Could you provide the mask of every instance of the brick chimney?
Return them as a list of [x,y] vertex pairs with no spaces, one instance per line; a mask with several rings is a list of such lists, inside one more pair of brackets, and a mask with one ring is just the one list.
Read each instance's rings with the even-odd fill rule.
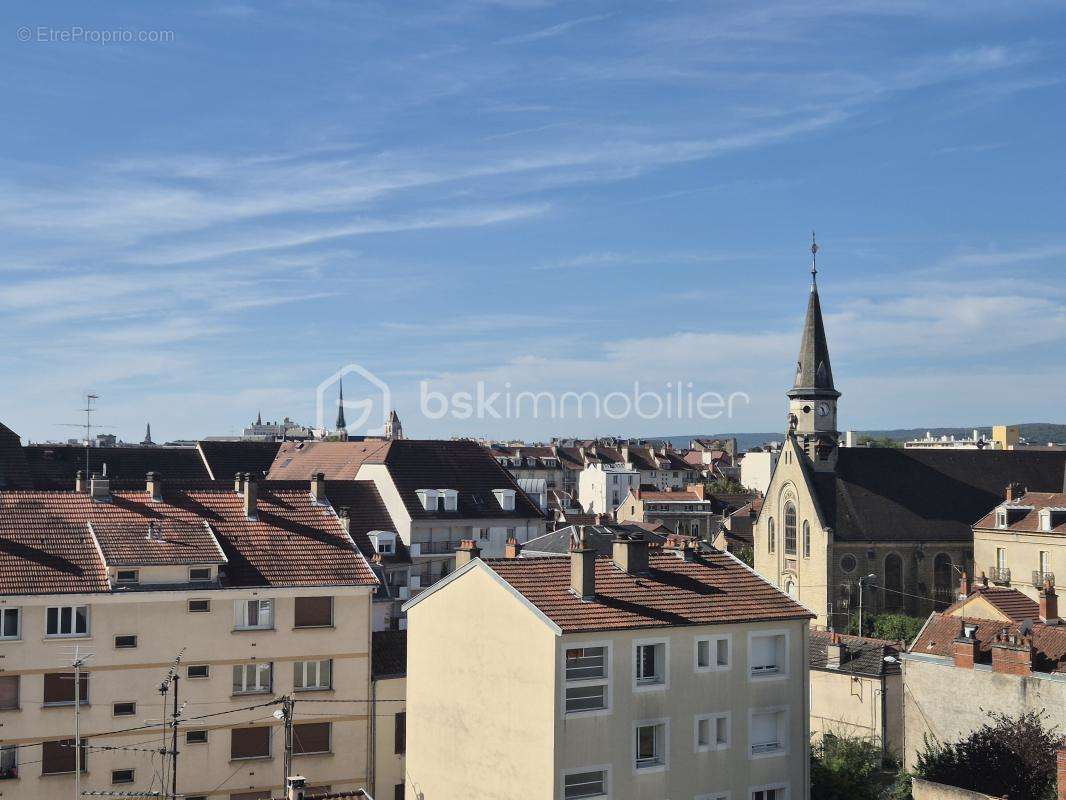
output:
[[592,600],[596,594],[595,566],[596,560],[596,551],[589,543],[586,535],[584,525],[577,527],[577,532],[572,535],[569,547],[570,551],[571,577],[571,589],[573,593],[583,600]]
[[326,494],[326,482],[324,473],[318,472],[312,476],[310,487],[310,491],[316,502],[320,503],[324,503],[328,502]]
[[465,539],[461,541],[460,546],[455,554],[455,568],[457,569],[464,566],[471,561],[480,557],[481,552],[474,539]]
[[163,476],[159,473],[153,471],[149,471],[146,476],[146,490],[153,502],[161,502],[163,499]]
[[846,651],[846,645],[838,633],[833,633],[830,641],[827,645],[826,667],[830,669],[839,669],[843,662]]
[[1058,623],[1057,595],[1050,579],[1045,579],[1040,594],[1040,620],[1046,623],[1054,625]]
[[1005,498],[1009,503],[1020,499],[1026,492],[1026,487],[1017,482],[1010,482],[1006,488]]
[[979,644],[975,635],[967,635],[967,633],[975,633],[975,629],[967,630],[967,623],[963,622],[961,627],[960,634],[953,640],[953,649],[954,665],[959,668],[972,669],[977,659],[979,651]]
[[690,484],[686,486],[686,490],[695,494],[701,501],[706,499],[706,488],[704,484],[700,483],[698,484]]
[[76,472],[75,483],[75,491],[79,493],[84,493],[87,489],[84,470],[79,470]]
[[996,636],[992,644],[992,666],[993,672],[1018,676],[1030,676],[1032,669],[1032,648],[1031,639],[1027,636],[1009,632],[1005,629]]
[[255,521],[258,517],[257,510],[258,488],[258,483],[255,477],[250,473],[245,473],[243,487],[244,513],[247,519]]
[[505,545],[505,557],[509,559],[518,558],[522,550],[522,546],[513,534],[508,536]]
[[100,475],[94,473],[90,479],[89,491],[91,499],[99,501],[110,501],[109,479]]
[[1060,746],[1056,753],[1056,783],[1057,787],[1056,800],[1066,800],[1066,746]]
[[614,563],[629,575],[646,575],[648,571],[648,541],[640,534],[618,534],[613,541],[612,556]]

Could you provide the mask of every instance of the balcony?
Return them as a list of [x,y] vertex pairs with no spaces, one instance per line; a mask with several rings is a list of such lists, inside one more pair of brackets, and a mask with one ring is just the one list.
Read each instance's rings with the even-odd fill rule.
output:
[[1032,573],[1032,585],[1038,589],[1043,588],[1045,581],[1049,581],[1052,588],[1055,586],[1055,577],[1053,572],[1044,572],[1040,570],[1034,570]]
[[997,585],[1009,585],[1011,581],[1011,572],[1009,568],[992,566],[989,569],[988,575],[990,580]]

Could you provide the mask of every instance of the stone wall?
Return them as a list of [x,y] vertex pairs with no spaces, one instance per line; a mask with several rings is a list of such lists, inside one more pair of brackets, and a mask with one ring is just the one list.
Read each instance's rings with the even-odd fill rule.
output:
[[912,781],[912,795],[915,800],[998,800],[989,795],[947,785],[936,783],[915,777]]

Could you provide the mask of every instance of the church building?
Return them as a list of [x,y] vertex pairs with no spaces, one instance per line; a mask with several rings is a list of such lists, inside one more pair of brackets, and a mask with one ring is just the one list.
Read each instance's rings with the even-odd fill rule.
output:
[[913,450],[841,446],[837,410],[842,395],[835,387],[816,279],[818,270],[814,267],[793,388],[788,391],[787,430],[781,456],[772,476],[755,527],[755,569],[817,614],[816,624],[844,628],[856,616],[861,579],[864,611],[905,613],[922,617],[953,602],[961,571],[974,575],[987,571],[990,565],[973,565],[972,525],[1002,501],[1011,483],[1033,491],[1063,491],[1066,452],[963,450]]

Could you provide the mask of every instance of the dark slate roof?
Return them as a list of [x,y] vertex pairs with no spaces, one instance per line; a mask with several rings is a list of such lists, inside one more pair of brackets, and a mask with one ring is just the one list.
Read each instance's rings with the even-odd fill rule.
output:
[[[897,674],[902,670],[899,661],[900,643],[866,637],[835,634],[825,631],[811,630],[808,653],[809,668],[813,669],[877,677],[889,674]],[[845,651],[840,668],[830,669],[827,665],[827,646],[835,638],[845,644]],[[895,663],[884,662],[886,655],[898,658]]]
[[836,394],[834,386],[826,336],[824,329],[819,297],[816,285],[812,283],[803,331],[794,384],[792,392],[802,393],[813,389],[828,393]]
[[29,488],[33,485],[19,435],[0,422],[0,488]]
[[[334,509],[347,508],[349,521],[349,534],[362,552],[369,559],[374,555],[375,551],[367,535],[370,531],[379,530],[396,532],[397,528],[389,513],[373,481],[326,480],[326,495]],[[401,544],[397,536],[397,544]]]
[[262,479],[268,473],[281,444],[280,442],[240,441],[226,441],[202,440],[197,445],[213,479],[232,482],[237,472],[249,472]]
[[[210,481],[210,475],[198,450],[192,447],[130,446],[126,447],[89,447],[89,472],[103,472],[105,464],[107,475],[113,487],[130,487],[143,486],[147,471],[159,472],[165,480],[180,481]],[[73,489],[77,471],[86,469],[86,448],[76,445],[30,444],[24,450],[35,488],[48,489]]]
[[[666,535],[647,531],[647,527],[627,524],[609,525],[585,525],[584,529],[588,542],[596,551],[598,556],[611,557],[613,550],[613,541],[617,532],[643,536],[649,543],[650,549],[661,545],[666,539]],[[570,538],[576,526],[570,525],[529,540],[523,544],[523,552],[559,555],[569,555]]]
[[376,679],[394,677],[400,677],[406,674],[407,638],[407,630],[373,631],[372,638],[372,676]]
[[1066,452],[895,449],[889,448],[840,448],[836,473],[808,473],[827,523],[840,539],[862,541],[972,541],[972,526],[1003,500],[1007,485],[1015,481],[1034,491],[1055,491],[1060,487],[1066,467]]

